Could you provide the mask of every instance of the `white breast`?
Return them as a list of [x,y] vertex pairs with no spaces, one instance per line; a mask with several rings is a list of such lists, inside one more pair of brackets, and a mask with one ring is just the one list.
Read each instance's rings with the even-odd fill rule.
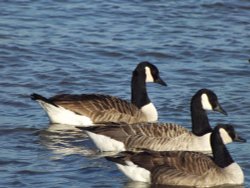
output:
[[232,163],[232,164],[227,167],[226,166],[223,170],[223,174],[227,177],[228,184],[230,182],[232,184],[243,184],[244,182],[244,175],[242,170],[240,166],[236,163]]
[[154,122],[158,120],[158,113],[154,105],[152,104],[154,103],[150,103],[146,105],[141,108],[141,110],[143,113],[147,118],[148,122]]

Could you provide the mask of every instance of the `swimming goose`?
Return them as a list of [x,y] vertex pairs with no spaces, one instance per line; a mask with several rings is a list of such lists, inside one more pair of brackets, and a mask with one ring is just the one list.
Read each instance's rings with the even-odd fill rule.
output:
[[213,158],[207,155],[199,152],[185,151],[167,151],[163,152],[151,151],[146,151],[139,153],[128,151],[122,152],[114,157],[106,157],[106,159],[115,162],[120,170],[128,177],[134,181],[140,181],[154,184],[175,185],[183,186],[204,187],[219,186],[217,185],[229,184],[240,185],[244,183],[244,175],[242,170],[238,164],[234,161],[224,144],[225,140],[244,142],[247,141],[237,135],[232,125],[224,124],[215,127],[211,134],[210,145],[211,143]]
[[156,66],[148,62],[140,62],[132,73],[131,89],[132,91],[131,104],[125,100],[112,96],[97,94],[85,94],[77,95],[65,94],[57,95],[51,98],[47,98],[35,93],[31,95],[31,99],[36,100],[43,108],[46,112],[52,124],[53,123],[74,125],[89,126],[97,123],[116,122],[134,123],[141,122],[150,122],[157,121],[158,115],[156,108],[150,100],[147,93],[146,86],[146,82],[154,82],[166,86],[166,83],[160,78],[159,71]]
[[198,151],[211,152],[211,147],[209,141],[210,135],[212,131],[207,115],[206,110],[218,111],[226,115],[226,113],[219,103],[216,95],[213,91],[206,89],[201,89],[192,97],[191,102],[192,131],[191,132],[187,129],[179,125],[172,123],[139,123],[130,125],[126,124],[98,126],[79,128],[86,131],[86,132],[98,148],[102,151],[122,151],[136,149],[148,149],[157,151],[176,150],[183,150]]

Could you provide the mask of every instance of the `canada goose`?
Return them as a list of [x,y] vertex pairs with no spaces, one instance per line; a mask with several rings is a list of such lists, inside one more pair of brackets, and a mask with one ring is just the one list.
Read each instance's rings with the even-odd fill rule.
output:
[[151,102],[148,96],[146,88],[146,82],[152,82],[160,84],[166,86],[166,84],[160,77],[157,67],[152,64],[148,62],[140,62],[137,66],[133,72],[132,76],[131,87],[132,92],[131,103],[130,103],[125,100],[112,96],[96,94],[85,94],[77,95],[65,94],[57,95],[48,99],[42,96],[35,93],[31,95],[31,99],[38,101],[43,108],[46,112],[52,124],[53,123],[76,125],[89,126],[97,123],[118,122],[125,122],[130,124],[140,122],[150,122],[157,121],[158,117],[157,111],[155,107]]
[[206,110],[218,111],[226,115],[226,113],[219,103],[216,95],[213,91],[206,89],[201,89],[192,97],[191,102],[192,132],[187,129],[179,125],[172,123],[141,123],[129,125],[127,124],[110,125],[102,126],[85,127],[79,129],[85,130],[86,132],[98,148],[102,151],[122,151],[134,149],[147,149],[159,151],[174,150],[205,151],[211,152],[211,148],[209,138],[212,130],[207,115]]
[[232,126],[227,124],[226,124],[216,126],[212,132],[210,141],[213,157],[207,155],[199,152],[185,151],[167,151],[163,152],[151,151],[146,151],[139,153],[128,151],[122,152],[114,157],[106,157],[106,159],[115,162],[120,170],[131,179],[135,181],[140,181],[155,184],[157,184],[187,186],[208,187],[228,184],[241,185],[244,181],[244,175],[242,170],[239,165],[235,163],[223,142],[225,141],[223,138],[233,141],[245,142],[246,140],[239,137]]

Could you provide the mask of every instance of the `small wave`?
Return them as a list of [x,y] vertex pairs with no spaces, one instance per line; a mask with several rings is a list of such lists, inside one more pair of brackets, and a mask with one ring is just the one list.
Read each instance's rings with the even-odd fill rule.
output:
[[164,59],[167,58],[174,58],[175,60],[176,56],[173,54],[169,54],[158,52],[152,52],[140,51],[142,52],[138,52],[137,55],[140,56],[145,57],[149,56],[151,57]]
[[1,128],[0,131],[0,137],[1,135],[5,135],[5,136],[9,134],[24,133],[30,133],[32,134],[38,131],[39,131],[39,129],[33,128],[27,128],[23,127],[25,128],[21,128],[17,127],[19,128]]

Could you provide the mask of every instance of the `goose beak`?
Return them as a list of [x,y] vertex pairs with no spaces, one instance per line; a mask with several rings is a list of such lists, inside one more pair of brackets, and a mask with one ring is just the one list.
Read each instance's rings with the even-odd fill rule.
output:
[[167,85],[159,76],[155,81],[155,83],[157,83],[164,86],[168,86]]
[[243,138],[237,134],[236,133],[234,140],[232,141],[237,142],[243,142],[243,143],[247,142],[247,140]]
[[227,115],[227,112],[223,109],[219,103],[217,103],[217,105],[214,109],[214,111],[217,111],[225,115]]

